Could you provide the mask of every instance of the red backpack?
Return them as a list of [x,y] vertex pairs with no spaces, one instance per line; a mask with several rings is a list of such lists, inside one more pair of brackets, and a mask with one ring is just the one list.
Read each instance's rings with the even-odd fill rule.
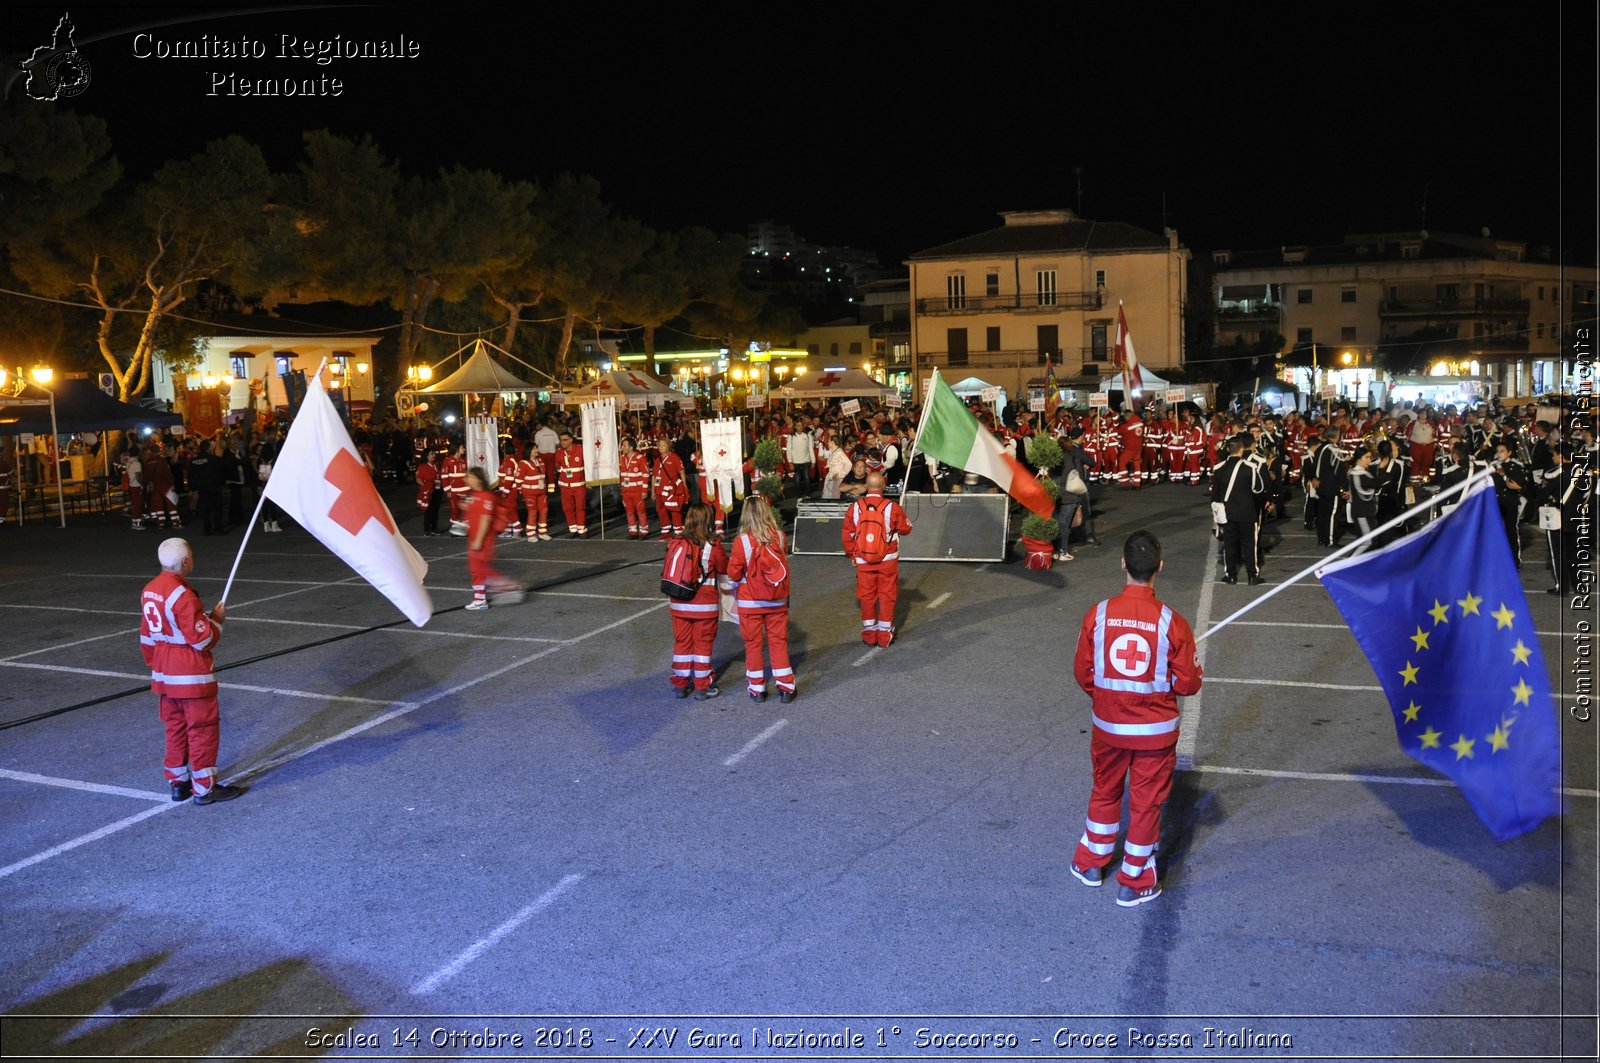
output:
[[891,551],[892,533],[887,520],[890,500],[878,498],[871,499],[863,498],[858,503],[858,514],[855,529],[855,556],[868,563],[882,562]]
[[691,541],[682,537],[677,537],[672,542],[665,559],[661,582],[662,592],[673,600],[686,601],[694,598],[705,581],[705,575],[696,549]]

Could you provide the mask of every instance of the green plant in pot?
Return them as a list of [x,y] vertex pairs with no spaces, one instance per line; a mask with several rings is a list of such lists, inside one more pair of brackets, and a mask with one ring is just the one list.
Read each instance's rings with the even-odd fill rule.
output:
[[763,439],[757,443],[752,458],[752,464],[756,472],[754,490],[769,500],[774,502],[782,495],[782,478],[776,474],[776,470],[781,460],[781,452],[777,442],[771,439]]

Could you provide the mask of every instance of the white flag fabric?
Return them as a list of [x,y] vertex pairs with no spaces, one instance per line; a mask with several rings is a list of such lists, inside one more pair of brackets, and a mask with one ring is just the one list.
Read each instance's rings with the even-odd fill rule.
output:
[[581,415],[585,478],[588,485],[615,483],[620,482],[616,400],[612,397],[583,403],[580,408]]
[[731,506],[736,495],[743,492],[743,443],[742,418],[701,420],[700,425],[701,456],[706,483],[723,507]]
[[401,534],[324,389],[312,386],[293,421],[263,493],[379,591],[419,628],[432,616],[432,599],[423,585],[429,566]]
[[488,484],[493,484],[497,478],[500,464],[498,425],[494,417],[468,417],[465,436],[466,450],[465,457],[469,468],[475,467],[483,469]]

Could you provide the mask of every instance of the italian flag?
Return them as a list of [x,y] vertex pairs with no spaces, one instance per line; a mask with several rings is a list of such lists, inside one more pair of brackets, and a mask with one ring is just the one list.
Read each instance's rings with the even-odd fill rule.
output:
[[988,478],[1028,509],[1042,517],[1049,518],[1054,510],[1054,502],[1033,474],[1007,453],[997,439],[983,428],[965,405],[935,371],[932,377],[916,441],[919,449],[941,462]]

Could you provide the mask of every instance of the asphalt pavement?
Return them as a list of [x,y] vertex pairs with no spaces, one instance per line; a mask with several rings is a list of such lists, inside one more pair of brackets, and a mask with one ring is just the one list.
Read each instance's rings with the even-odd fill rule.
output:
[[[903,565],[897,642],[885,650],[862,646],[850,567],[841,557],[794,556],[791,641],[800,696],[790,705],[747,699],[737,629],[721,625],[714,655],[724,696],[680,702],[669,692],[670,624],[658,583],[661,544],[619,538],[503,544],[501,565],[535,588],[525,603],[471,613],[462,539],[424,537],[405,487],[387,490],[402,527],[429,561],[435,617],[419,630],[304,532],[251,536],[217,655],[222,685],[222,777],[250,786],[241,800],[203,808],[168,801],[160,769],[162,733],[139,652],[136,601],[164,534],[100,515],[0,534],[0,915],[0,1058],[602,1059],[1585,1058],[1596,1053],[1596,724],[1575,718],[1587,614],[1545,593],[1544,548],[1528,528],[1523,583],[1559,703],[1565,815],[1514,841],[1496,844],[1455,786],[1404,756],[1373,672],[1315,579],[1289,587],[1204,644],[1205,687],[1184,705],[1182,765],[1164,820],[1159,900],[1128,910],[1066,873],[1089,793],[1088,701],[1070,676],[1076,630],[1088,608],[1121,587],[1120,542],[1134,529],[1155,531],[1166,551],[1157,593],[1202,631],[1327,553],[1295,519],[1271,526],[1264,587],[1220,584],[1204,488],[1161,485],[1137,491],[1100,488],[1099,540],[1045,573],[1020,563]],[[205,538],[194,528],[195,586],[209,605],[224,585],[241,533]]]

